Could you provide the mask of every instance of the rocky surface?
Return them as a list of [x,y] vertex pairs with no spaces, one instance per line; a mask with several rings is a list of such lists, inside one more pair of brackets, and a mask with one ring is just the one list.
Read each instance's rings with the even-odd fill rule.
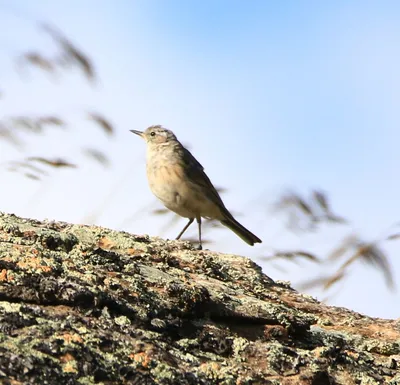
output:
[[98,227],[22,219],[12,215],[0,214],[0,380],[2,384],[212,384],[236,385],[275,384],[323,385],[328,384],[400,384],[400,320],[387,320],[372,318],[341,308],[327,306],[295,291],[288,284],[274,281],[262,273],[260,268],[248,258],[196,250],[187,243],[133,235]]

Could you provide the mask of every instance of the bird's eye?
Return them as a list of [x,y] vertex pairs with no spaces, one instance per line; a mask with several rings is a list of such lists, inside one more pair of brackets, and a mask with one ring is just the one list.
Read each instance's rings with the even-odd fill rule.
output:
[[151,132],[150,134],[153,138],[155,136],[155,132]]

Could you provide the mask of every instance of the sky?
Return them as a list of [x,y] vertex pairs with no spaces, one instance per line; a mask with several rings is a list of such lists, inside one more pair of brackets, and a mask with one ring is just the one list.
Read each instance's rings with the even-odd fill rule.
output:
[[[309,250],[324,259],[348,234],[356,234],[370,242],[396,231],[400,216],[398,201],[400,186],[397,170],[399,162],[400,92],[400,3],[393,1],[351,1],[320,2],[313,0],[276,2],[227,0],[211,1],[156,0],[78,1],[13,0],[0,2],[0,17],[3,33],[0,37],[0,108],[3,116],[53,114],[68,120],[68,128],[47,130],[44,136],[22,133],[26,146],[18,149],[0,140],[2,191],[2,210],[26,217],[96,224],[133,233],[174,238],[187,221],[182,218],[170,226],[169,217],[152,216],[152,210],[162,208],[148,189],[145,172],[145,144],[130,129],[141,130],[152,124],[161,124],[173,131],[198,159],[215,185],[227,189],[223,196],[226,206],[238,215],[237,219],[262,239],[264,243],[251,249],[227,229],[213,230],[209,237],[213,242],[209,247],[217,251],[248,256],[261,265],[268,276],[296,284],[335,270],[335,265],[320,266],[306,261],[270,263],[263,260],[274,250]],[[400,294],[387,290],[382,273],[367,265],[355,264],[346,280],[328,292],[314,289],[307,292],[334,305],[346,307],[371,316],[398,319]],[[314,188],[327,192],[334,211],[350,220],[347,226],[324,225],[318,232],[294,233],[285,228],[285,217],[272,210],[273,204],[288,188],[306,195]],[[55,26],[92,59],[100,81],[92,87],[78,70],[53,76],[33,68],[20,68],[15,64],[24,52],[39,52],[51,56],[56,52],[54,42],[38,27],[42,21]],[[8,162],[39,155],[68,158],[79,164],[79,169],[49,170],[50,175],[38,181],[7,171]],[[110,138],[87,118],[87,111],[99,111],[113,123],[116,133]],[[393,241],[379,244],[389,256],[395,281],[400,277],[399,244]],[[112,161],[107,170],[82,155],[82,147],[103,150]],[[188,235],[196,237],[196,225]]]

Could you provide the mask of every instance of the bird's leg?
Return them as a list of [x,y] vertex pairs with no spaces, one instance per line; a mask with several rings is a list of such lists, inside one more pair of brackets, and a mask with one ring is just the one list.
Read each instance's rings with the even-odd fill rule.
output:
[[195,218],[190,218],[188,223],[187,223],[183,229],[176,238],[176,240],[179,240],[184,233],[191,224],[193,223],[194,219]]
[[202,246],[201,231],[201,218],[200,216],[196,218],[196,220],[198,224],[199,243],[198,250],[202,250]]

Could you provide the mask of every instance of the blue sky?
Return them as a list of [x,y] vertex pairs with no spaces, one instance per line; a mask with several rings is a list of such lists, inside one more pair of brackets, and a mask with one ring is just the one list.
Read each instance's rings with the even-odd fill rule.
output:
[[[397,175],[400,116],[398,105],[400,98],[400,3],[393,1],[337,1],[333,2],[301,1],[270,2],[264,1],[106,1],[19,1],[2,1],[1,22],[7,32],[0,39],[0,86],[5,94],[0,106],[4,116],[20,113],[54,113],[67,117],[70,123],[68,131],[55,130],[42,137],[29,136],[29,144],[24,154],[1,142],[2,162],[45,153],[51,156],[69,155],[73,159],[82,160],[78,146],[89,146],[101,148],[112,158],[112,168],[105,170],[90,161],[78,170],[59,172],[40,183],[0,170],[3,180],[10,187],[3,191],[3,210],[25,216],[80,222],[93,222],[105,226],[173,238],[184,224],[184,220],[162,232],[165,223],[143,211],[133,220],[129,220],[134,213],[154,202],[145,178],[145,144],[129,133],[128,129],[142,129],[152,124],[162,124],[174,131],[183,143],[188,144],[215,184],[228,188],[223,200],[232,211],[246,212],[239,220],[265,241],[259,248],[249,248],[226,229],[213,233],[212,249],[250,256],[256,260],[272,278],[299,282],[321,271],[312,265],[290,267],[284,272],[275,269],[256,258],[272,248],[306,249],[325,257],[345,234],[353,230],[369,240],[377,237],[400,218],[398,203],[400,188]],[[91,89],[77,72],[54,80],[38,71],[30,71],[26,81],[16,73],[13,57],[27,50],[50,52],[54,49],[50,39],[37,29],[36,20],[47,21],[57,26],[93,59],[102,82]],[[351,228],[336,228],[300,237],[285,231],[282,221],[270,212],[272,203],[288,187],[306,193],[312,188],[321,188],[329,192],[334,210],[352,220]],[[351,277],[330,302],[372,315],[395,318],[399,316],[399,295],[387,292],[380,274],[368,267],[357,265]],[[83,117],[86,110],[100,110],[115,124],[118,134],[111,140]],[[398,244],[383,246],[389,254],[397,279],[400,273],[400,264],[397,259]],[[319,298],[324,298],[325,293],[311,292]]]

